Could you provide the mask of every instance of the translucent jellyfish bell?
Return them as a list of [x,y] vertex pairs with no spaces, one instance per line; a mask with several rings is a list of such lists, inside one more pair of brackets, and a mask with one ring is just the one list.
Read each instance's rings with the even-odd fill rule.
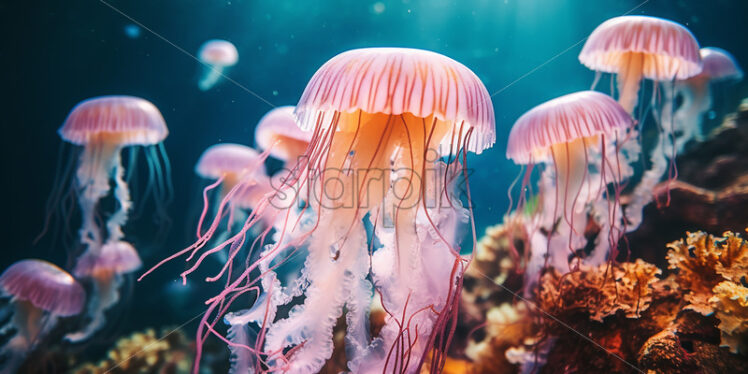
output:
[[198,83],[198,87],[203,91],[211,89],[220,79],[223,75],[226,68],[230,67],[236,64],[238,60],[238,52],[235,46],[229,41],[217,39],[213,39],[205,42],[200,48],[198,52],[198,57],[203,64],[205,64],[202,75]]
[[[0,365],[0,372],[14,372],[26,357],[56,324],[57,318],[76,315],[82,311],[86,297],[83,287],[69,274],[55,265],[42,260],[32,259],[17,261],[0,275],[0,290],[3,295],[12,297],[9,306],[12,310],[12,317],[0,330],[3,334],[13,328],[16,332],[0,349],[0,357],[4,359]],[[8,312],[4,310],[0,314],[4,315]]]

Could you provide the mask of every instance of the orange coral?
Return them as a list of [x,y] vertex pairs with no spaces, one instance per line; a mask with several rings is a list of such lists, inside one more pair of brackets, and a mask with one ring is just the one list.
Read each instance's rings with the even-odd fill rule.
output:
[[722,237],[715,237],[703,232],[688,233],[686,240],[681,239],[667,245],[670,249],[666,257],[669,263],[669,269],[678,269],[677,282],[687,293],[683,296],[687,304],[686,309],[691,309],[706,316],[711,314],[715,311],[709,300],[713,295],[712,290],[717,284],[726,279],[735,282],[740,282],[740,278],[745,276],[748,265],[748,244],[739,235],[729,232],[724,233]]
[[598,267],[582,267],[579,271],[575,271],[562,276],[557,272],[551,271],[543,275],[541,288],[538,298],[539,307],[554,316],[567,316],[573,313],[580,312],[588,314],[590,319],[600,322],[606,317],[621,311],[629,318],[638,318],[641,312],[648,308],[652,300],[652,284],[658,281],[657,275],[661,274],[660,269],[653,265],[638,259],[635,263],[605,264]]
[[713,290],[715,295],[709,300],[711,304],[716,311],[716,317],[720,320],[719,327],[721,334],[721,346],[729,347],[731,353],[748,353],[748,288],[733,282],[725,281],[718,284]]

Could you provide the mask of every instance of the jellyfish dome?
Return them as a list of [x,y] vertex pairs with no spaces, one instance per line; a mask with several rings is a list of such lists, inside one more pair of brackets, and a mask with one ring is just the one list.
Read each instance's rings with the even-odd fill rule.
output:
[[257,174],[264,175],[265,173],[264,159],[258,152],[251,148],[243,145],[230,143],[223,143],[214,145],[205,150],[198,161],[195,168],[195,172],[203,178],[217,180],[223,178],[223,182],[227,185],[227,190],[230,190],[245,175]]
[[639,86],[642,77],[657,81],[670,81],[674,79],[685,79],[700,73],[702,68],[698,42],[687,28],[675,22],[655,17],[641,16],[620,16],[605,21],[592,32],[586,41],[579,57],[581,63],[591,69],[597,71],[618,74],[619,103],[631,114],[637,103]]
[[203,91],[208,90],[214,86],[220,79],[224,75],[225,69],[234,65],[238,62],[238,52],[235,46],[229,41],[217,39],[213,39],[205,42],[200,48],[198,52],[198,57],[201,62],[205,64],[203,73],[198,83],[198,87]]
[[304,154],[311,140],[312,133],[309,131],[303,131],[298,127],[294,113],[295,106],[282,106],[273,109],[264,115],[260,120],[255,130],[255,138],[258,148],[270,151],[270,155],[286,162],[288,168],[296,163],[299,157]]
[[[291,208],[276,208],[281,221],[274,244],[266,245],[257,261],[253,261],[218,295],[208,301],[209,308],[198,332],[198,347],[225,314],[238,294],[260,291],[262,296],[251,308],[226,315],[235,370],[307,373],[318,371],[333,352],[333,327],[344,312],[347,323],[346,344],[349,370],[358,373],[441,371],[441,356],[451,342],[464,269],[469,261],[460,254],[459,227],[468,222],[470,214],[454,194],[455,180],[464,174],[467,151],[478,153],[491,146],[496,138],[492,103],[485,86],[471,70],[453,59],[430,51],[398,48],[370,48],[345,51],[325,63],[312,77],[295,109],[300,129],[312,133],[308,149],[298,167],[301,172],[285,182],[295,187],[306,185],[311,192],[305,208],[316,216],[311,227],[298,224],[292,217]],[[256,224],[263,211],[285,197],[286,191],[273,191],[249,216],[241,233],[203,254],[244,243],[244,234]],[[372,339],[368,330],[369,307],[374,294],[381,294],[383,307],[390,313],[378,337]],[[307,258],[293,284],[283,284],[275,270],[303,249]],[[194,259],[208,240],[204,238],[169,258],[189,254]],[[292,307],[288,316],[275,315],[281,306]],[[229,275],[232,269],[227,265],[212,281]],[[382,245],[372,254],[370,234]],[[187,277],[199,265],[199,261],[181,275]],[[440,161],[439,155],[449,156],[450,163]],[[431,365],[423,366],[427,356],[432,355]],[[300,303],[295,296],[305,295]]]
[[[549,264],[564,272],[570,270],[568,258],[587,243],[584,234],[588,213],[588,205],[605,197],[607,184],[620,184],[621,178],[615,167],[616,159],[610,160],[606,147],[612,143],[610,139],[624,136],[634,121],[621,105],[607,95],[593,91],[583,91],[562,96],[539,105],[524,114],[515,123],[508,138],[507,157],[519,164],[547,164],[540,181],[540,193],[542,201],[542,210],[529,224],[532,257],[527,277],[537,276],[548,255]],[[610,243],[617,243],[618,237],[614,234],[610,241],[599,239],[602,243],[592,262],[606,261]],[[600,214],[604,219],[599,225],[606,230],[619,228],[618,218]],[[618,205],[617,196],[613,196],[614,203]],[[528,285],[534,280],[528,278]]]
[[707,76],[711,81],[730,80],[741,80],[743,77],[743,72],[733,55],[724,49],[713,47],[705,47],[700,49],[700,53],[703,63],[703,70],[701,74]]
[[0,349],[0,357],[6,358],[0,366],[0,372],[14,372],[29,352],[31,352],[56,324],[59,317],[66,317],[76,315],[82,311],[86,297],[83,287],[69,274],[55,265],[42,260],[32,259],[17,261],[0,275],[0,290],[3,294],[11,297],[12,318],[1,328],[4,332],[14,328],[16,332]]

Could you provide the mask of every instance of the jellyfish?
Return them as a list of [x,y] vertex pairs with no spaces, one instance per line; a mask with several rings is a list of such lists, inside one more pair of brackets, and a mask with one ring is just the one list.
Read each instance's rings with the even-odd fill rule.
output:
[[733,56],[723,49],[711,47],[700,48],[700,53],[703,63],[703,69],[701,73],[685,80],[676,82],[676,89],[683,99],[682,104],[673,115],[673,127],[672,132],[676,135],[675,146],[676,152],[680,152],[690,139],[703,140],[702,120],[704,114],[712,108],[711,84],[729,81],[740,81],[744,74]]
[[605,21],[590,34],[579,56],[579,60],[582,64],[595,71],[617,74],[618,102],[632,115],[639,101],[638,96],[641,80],[645,78],[657,81],[668,81],[685,79],[700,73],[702,68],[698,43],[690,31],[680,24],[660,18],[644,16],[620,16]]
[[[104,241],[101,230],[98,225],[96,208],[99,201],[110,193],[110,182],[114,182],[114,196],[120,206],[110,217],[107,222],[108,240],[117,241],[124,236],[122,229],[128,218],[128,212],[132,205],[129,188],[124,178],[125,172],[121,159],[121,152],[124,147],[139,145],[143,146],[160,145],[168,133],[163,117],[154,105],[144,99],[127,96],[104,96],[86,100],[78,104],[70,113],[59,131],[60,136],[66,141],[83,147],[76,173],[76,186],[78,190],[78,201],[81,208],[82,224],[79,234],[80,239],[89,251],[96,253]],[[170,167],[161,147],[159,152],[151,148],[146,153],[151,173],[161,174]],[[160,165],[159,157],[163,157],[164,167]]]
[[0,330],[4,334],[15,330],[14,334],[0,349],[0,356],[6,360],[0,365],[0,373],[15,373],[26,357],[56,324],[59,317],[77,316],[82,310],[86,297],[83,287],[69,274],[55,265],[43,260],[27,259],[14,263],[0,275],[0,291],[4,297],[10,297],[10,303],[1,310],[4,319],[12,312],[12,316]]
[[297,126],[293,106],[282,106],[273,109],[264,115],[259,122],[255,130],[255,141],[259,149],[269,150],[271,156],[285,162],[284,169],[289,170],[293,169],[301,157],[306,151],[311,139],[312,133],[309,131],[303,131]]
[[200,48],[198,52],[198,57],[203,66],[203,72],[198,84],[199,90],[206,91],[212,88],[220,79],[224,75],[225,69],[236,64],[238,60],[238,52],[235,46],[230,41],[216,39],[212,39],[205,42]]
[[[228,230],[224,232],[224,236],[231,232],[231,228],[234,224],[243,222],[246,218],[241,209],[253,209],[255,205],[269,190],[270,182],[265,170],[264,161],[266,156],[260,154],[252,148],[243,145],[230,143],[223,143],[214,145],[205,150],[196,164],[195,171],[200,177],[216,181],[204,189],[204,196],[207,210],[208,199],[207,194],[212,188],[220,188],[220,193],[216,195],[217,201],[213,204],[218,206],[231,190],[241,183],[241,188],[234,192],[232,199],[226,200],[233,204],[228,210],[229,217]],[[201,234],[201,224],[198,228],[198,238]],[[202,215],[207,214],[206,209]]]
[[[76,173],[76,187],[78,203],[81,209],[82,225],[78,236],[86,251],[78,258],[77,270],[82,261],[91,262],[101,256],[112,256],[107,251],[120,246],[124,237],[123,228],[127,222],[132,203],[121,157],[123,147],[159,145],[168,133],[163,117],[154,105],[143,99],[126,96],[106,96],[86,100],[77,105],[68,116],[59,133],[64,140],[83,147]],[[100,288],[96,298],[92,298],[89,303],[97,313],[90,316],[96,328],[103,326],[103,311],[117,299],[116,288],[108,285]],[[158,153],[152,146],[146,152],[150,173],[159,175],[159,182],[163,172],[168,169],[168,161],[162,147]],[[111,193],[117,203],[117,207],[107,220],[104,228],[98,220],[102,213],[97,209],[100,201]],[[85,271],[79,274],[76,270],[76,275],[86,277],[90,274]],[[102,292],[114,292],[114,295],[103,295]],[[114,183],[114,189],[110,192],[110,183]],[[88,336],[76,335],[82,340]],[[163,157],[164,167],[159,163]],[[87,328],[88,333],[95,331]]]
[[137,270],[141,267],[142,263],[137,251],[130,243],[123,241],[109,241],[103,245],[98,253],[85,252],[78,260],[75,266],[74,273],[77,278],[90,280],[92,284],[92,294],[87,304],[87,316],[90,321],[80,330],[66,335],[65,339],[71,342],[81,342],[103,327],[106,323],[105,312],[116,304],[119,300],[119,290],[124,280],[124,276]]
[[[528,176],[535,164],[545,165],[540,178],[539,186],[542,209],[528,221],[527,230],[530,236],[531,256],[526,274],[528,288],[536,282],[542,268],[549,265],[564,273],[571,270],[570,258],[574,258],[578,250],[586,246],[585,230],[588,215],[596,215],[603,230],[607,235],[599,235],[595,251],[584,262],[597,264],[604,262],[620,236],[620,210],[617,192],[610,197],[608,185],[613,185],[615,191],[621,181],[617,159],[606,149],[618,139],[625,136],[626,132],[635,122],[622,106],[609,96],[595,91],[581,91],[556,98],[535,107],[521,116],[514,124],[508,138],[507,157],[518,164],[527,165]],[[601,200],[605,201],[603,212],[592,212],[590,206]],[[524,184],[529,183],[526,176]],[[522,195],[520,205],[524,204]]]
[[[308,208],[317,216],[312,228],[298,235],[295,222],[284,219],[277,242],[264,247],[259,259],[251,263],[220,294],[208,301],[208,310],[197,334],[198,346],[210,334],[218,335],[214,328],[238,295],[262,289],[260,301],[238,315],[249,314],[252,318],[231,318],[232,336],[243,341],[228,341],[233,350],[243,350],[234,361],[252,356],[257,364],[242,365],[256,371],[303,373],[317,372],[331,355],[333,326],[345,310],[347,324],[346,343],[351,373],[419,372],[430,352],[430,372],[438,372],[444,362],[444,353],[451,343],[463,273],[470,259],[460,255],[461,226],[471,215],[454,194],[456,176],[466,175],[467,152],[479,153],[495,142],[494,116],[490,96],[478,77],[464,65],[435,52],[398,48],[371,48],[346,51],[326,62],[311,79],[295,109],[300,129],[314,134],[299,166],[301,172],[288,183],[309,186]],[[381,294],[383,306],[389,313],[379,338],[371,339],[368,329],[368,311],[374,293]],[[293,285],[280,284],[275,270],[301,249],[306,253],[305,265]],[[247,219],[244,230],[257,223],[257,215],[281,193],[276,192],[266,198]],[[204,238],[161,262],[189,253],[191,259],[200,252],[208,238]],[[236,324],[255,323],[257,336],[247,345],[248,334]],[[245,240],[241,231],[221,246],[234,246]],[[292,307],[288,315],[277,313],[280,306]],[[376,235],[380,245],[376,251],[370,235]],[[303,301],[295,304],[293,295],[304,295]],[[285,235],[294,235],[294,241],[284,241]],[[220,249],[210,248],[200,256]],[[278,211],[288,216],[290,209]],[[220,279],[224,272],[208,280]],[[192,268],[181,274],[188,277]]]
[[[654,115],[656,121],[660,124],[655,148],[650,155],[651,166],[644,173],[633,194],[633,200],[626,208],[627,230],[636,230],[641,222],[641,212],[644,206],[651,201],[653,187],[662,177],[668,168],[667,157],[673,158],[672,152],[666,156],[666,149],[661,145],[667,140],[659,134],[665,126],[663,122],[669,122],[674,98],[670,81],[686,79],[701,73],[702,65],[698,43],[689,30],[680,24],[660,18],[644,16],[622,16],[610,19],[598,26],[589,36],[579,56],[580,62],[592,70],[616,74],[618,90],[618,101],[628,113],[633,115],[639,101],[639,90],[642,79],[646,78],[661,83],[663,108]],[[629,176],[633,174],[632,164],[638,160],[641,149],[639,138],[640,129],[633,129],[627,136],[635,141],[628,141],[619,147],[621,157],[626,161],[626,165],[622,170],[624,175]],[[655,84],[651,102],[656,103],[659,96],[660,87]],[[634,116],[639,120],[640,127],[644,122],[641,106],[638,114]],[[653,111],[658,109],[656,105],[652,105]]]

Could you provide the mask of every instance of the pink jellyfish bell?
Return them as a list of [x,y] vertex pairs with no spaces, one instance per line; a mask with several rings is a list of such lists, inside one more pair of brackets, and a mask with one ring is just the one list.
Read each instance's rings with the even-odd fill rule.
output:
[[[531,166],[542,163],[546,166],[539,181],[542,210],[530,221],[528,231],[531,241],[531,259],[527,277],[535,277],[546,262],[546,254],[551,265],[562,271],[568,271],[570,267],[568,259],[575,251],[585,245],[584,229],[587,222],[588,206],[606,197],[606,186],[610,184],[616,185],[620,182],[616,158],[610,159],[608,145],[615,139],[622,136],[634,121],[621,105],[607,95],[593,91],[583,91],[562,96],[539,105],[522,115],[515,123],[509,135],[506,155],[516,163]],[[602,235],[598,238],[600,242],[599,254],[588,261],[597,262],[605,260],[612,243],[616,243],[619,237],[608,238]],[[620,226],[619,220],[602,212],[597,212],[601,220],[600,225],[609,231]],[[615,205],[613,212],[618,205],[617,196],[607,196]],[[528,279],[528,284],[536,280],[532,278]]]
[[711,84],[730,81],[740,81],[743,77],[743,72],[734,57],[728,52],[722,49],[713,47],[704,47],[699,50],[703,61],[703,69],[700,74],[677,83],[677,89],[683,98],[683,102],[674,115],[674,131],[678,132],[676,143],[676,150],[681,151],[686,142],[695,137],[698,141],[703,139],[702,119],[704,114],[712,108],[712,101]]
[[0,290],[2,294],[11,297],[11,305],[13,309],[13,316],[1,330],[6,331],[11,328],[16,330],[16,334],[0,348],[0,356],[7,356],[7,360],[0,365],[0,371],[9,373],[15,371],[29,352],[33,350],[38,342],[56,325],[57,318],[77,315],[83,308],[86,296],[83,287],[69,274],[55,265],[42,260],[32,259],[17,261],[4,271],[0,277]]
[[198,58],[204,65],[203,74],[198,83],[199,89],[205,91],[211,89],[220,79],[224,75],[225,69],[236,64],[238,60],[238,52],[235,46],[229,41],[217,39],[205,41],[198,52]]
[[286,169],[292,169],[299,159],[306,151],[311,140],[312,134],[310,131],[302,131],[298,126],[294,114],[295,106],[281,106],[273,109],[264,115],[260,120],[255,130],[255,141],[259,149],[268,150],[272,156],[286,162]]
[[108,241],[97,254],[86,253],[78,259],[74,271],[76,277],[92,280],[93,288],[93,295],[89,298],[87,314],[91,320],[83,330],[66,335],[66,339],[72,342],[78,342],[87,338],[106,323],[104,312],[116,304],[119,299],[119,288],[123,280],[123,276],[133,272],[140,268],[142,263],[136,250],[130,243],[123,241]]
[[580,63],[595,71],[617,74],[619,101],[628,113],[632,113],[638,102],[638,93],[641,80],[645,78],[657,81],[671,81],[675,79],[685,79],[700,73],[702,68],[698,43],[690,31],[680,24],[660,18],[644,16],[620,16],[605,21],[590,34],[579,56]]

